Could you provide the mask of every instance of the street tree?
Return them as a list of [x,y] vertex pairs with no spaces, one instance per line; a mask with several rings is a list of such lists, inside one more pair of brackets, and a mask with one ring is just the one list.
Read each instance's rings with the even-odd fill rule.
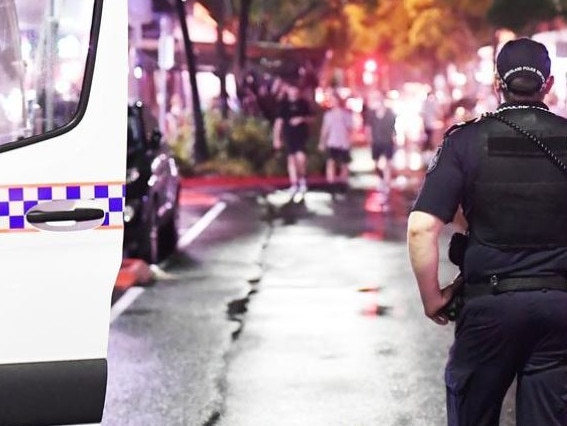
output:
[[496,28],[505,28],[519,34],[528,36],[537,31],[539,24],[544,23],[551,22],[557,18],[564,19],[567,15],[567,0],[494,0],[487,14],[488,19]]
[[223,33],[224,33],[227,20],[227,14],[230,10],[230,5],[227,0],[210,0],[203,2],[209,10],[213,19],[216,21],[216,54],[217,52],[216,74],[220,81],[220,93],[219,95],[221,114],[224,119],[228,118],[229,107],[228,104],[227,81],[227,74],[229,66],[229,58],[224,41]]
[[352,66],[357,59],[365,55],[376,55],[386,62],[402,62],[424,70],[426,75],[432,76],[451,62],[459,64],[470,59],[481,45],[490,42],[492,28],[486,20],[486,14],[493,0],[359,0],[355,1],[333,0],[314,0],[300,3],[283,0],[233,0],[236,11],[241,3],[250,5],[249,28],[246,32],[248,41],[275,41],[304,46],[324,46],[335,53],[332,65],[345,68]]
[[237,70],[247,70],[247,43],[262,42],[271,42],[310,47],[324,47],[335,53],[330,65],[347,69],[363,57],[373,56],[386,63],[403,64],[419,71],[426,80],[446,69],[447,63],[462,64],[471,61],[480,46],[492,43],[495,30],[503,27],[526,33],[534,32],[538,23],[565,16],[567,9],[567,0],[443,0],[310,0],[302,2],[290,2],[285,0],[204,0],[205,4],[213,5],[225,1],[225,13],[224,25],[238,35],[237,53],[234,64]]
[[379,0],[312,0],[305,2],[291,2],[284,0],[254,0],[250,13],[250,22],[252,30],[250,34],[251,40],[258,41],[281,42],[288,41],[289,36],[305,28],[317,28],[320,22],[333,21],[338,18],[344,17],[344,10],[350,6],[361,6],[369,10],[377,7]]
[[305,2],[290,2],[286,0],[201,0],[203,4],[210,10],[215,19],[220,17],[220,9],[219,4],[224,3],[224,12],[223,21],[225,26],[238,36],[235,66],[239,69],[246,69],[246,44],[256,42],[282,43],[292,45],[317,47],[328,46],[334,50],[343,46],[342,51],[348,52],[348,48],[353,46],[345,42],[351,39],[350,32],[356,29],[357,22],[361,21],[364,14],[370,13],[378,6],[379,0],[312,0]]
[[193,157],[196,164],[207,160],[209,156],[206,134],[204,124],[204,120],[201,108],[200,96],[196,79],[197,69],[196,57],[193,44],[189,34],[186,18],[187,13],[185,1],[181,0],[176,0],[175,4],[175,8],[182,32],[191,88],[193,113],[193,117],[195,128],[195,139]]
[[421,69],[425,77],[430,78],[444,69],[448,63],[461,64],[467,62],[473,57],[479,47],[491,41],[491,29],[484,19],[493,0],[382,0],[372,17],[372,24],[375,37],[377,51],[382,52],[392,63],[402,63]]

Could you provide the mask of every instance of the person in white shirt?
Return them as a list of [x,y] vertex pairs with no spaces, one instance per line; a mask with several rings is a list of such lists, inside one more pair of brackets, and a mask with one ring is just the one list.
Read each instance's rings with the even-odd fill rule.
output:
[[353,121],[351,112],[345,106],[344,100],[337,94],[333,93],[331,97],[331,105],[330,109],[326,111],[323,117],[319,143],[319,149],[327,154],[325,173],[327,182],[332,185],[337,184],[341,184],[345,185],[348,183],[349,169],[348,167],[351,160],[350,152],[353,127]]

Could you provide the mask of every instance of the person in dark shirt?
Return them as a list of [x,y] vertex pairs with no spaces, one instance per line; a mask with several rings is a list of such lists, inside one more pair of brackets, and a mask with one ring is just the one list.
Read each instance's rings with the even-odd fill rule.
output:
[[273,137],[274,137],[273,144],[276,150],[285,148],[287,156],[287,166],[291,192],[303,192],[307,191],[307,183],[306,179],[307,171],[307,164],[306,147],[310,130],[309,126],[313,116],[312,110],[308,101],[300,96],[300,90],[298,86],[293,83],[289,83],[287,89],[287,96],[281,101],[279,110],[274,124]]
[[497,56],[495,86],[497,93],[504,101],[496,111],[450,128],[429,167],[422,187],[408,219],[408,251],[426,316],[437,324],[446,325],[449,320],[445,308],[455,294],[457,285],[441,287],[438,274],[439,254],[439,238],[444,225],[452,221],[460,209],[466,221],[466,241],[461,270],[464,284],[459,291],[465,303],[456,317],[454,338],[445,372],[448,426],[498,426],[504,397],[512,383],[516,380],[516,421],[518,426],[567,426],[567,189],[567,120],[550,112],[543,100],[554,84],[549,55],[544,45],[524,37],[505,44]]
[[378,178],[377,191],[381,194],[387,195],[390,189],[392,177],[392,160],[394,153],[396,129],[396,116],[392,109],[386,105],[386,100],[381,92],[377,91],[371,91],[368,96],[367,106],[364,110],[363,116],[365,136],[370,143],[371,149],[371,156],[374,161],[376,174]]

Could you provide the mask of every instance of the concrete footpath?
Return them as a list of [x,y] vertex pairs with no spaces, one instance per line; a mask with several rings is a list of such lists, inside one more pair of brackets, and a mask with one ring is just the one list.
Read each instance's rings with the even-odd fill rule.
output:
[[[446,424],[445,405],[444,366],[452,339],[454,325],[438,326],[424,316],[414,278],[409,266],[405,236],[407,212],[411,201],[411,194],[393,190],[391,211],[370,213],[366,208],[369,192],[354,189],[342,199],[332,200],[317,191],[305,197],[305,210],[298,212],[295,221],[289,222],[276,215],[262,258],[262,279],[252,285],[241,332],[227,356],[227,373],[223,385],[224,402],[215,426],[440,426]],[[501,426],[514,426],[512,392],[505,402]],[[443,251],[440,272],[442,281],[448,282],[456,273]],[[441,247],[447,247],[452,230],[448,227],[443,234]]]

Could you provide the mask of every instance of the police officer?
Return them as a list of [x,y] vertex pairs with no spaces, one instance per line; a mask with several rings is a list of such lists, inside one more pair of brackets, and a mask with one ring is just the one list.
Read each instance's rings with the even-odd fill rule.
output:
[[[503,397],[516,379],[516,420],[518,426],[566,426],[567,420],[567,174],[558,163],[567,162],[567,120],[551,113],[543,100],[555,81],[550,74],[550,58],[544,45],[523,37],[505,44],[497,56],[495,89],[503,101],[495,113],[450,128],[428,169],[421,189],[408,220],[408,251],[426,316],[438,324],[447,325],[448,318],[443,309],[455,292],[454,284],[441,289],[438,276],[439,238],[444,225],[452,221],[460,207],[468,225],[468,240],[464,257],[464,306],[456,319],[454,342],[450,350],[445,375],[448,425],[453,426],[498,426]],[[543,143],[551,153],[545,153],[535,143]]]

